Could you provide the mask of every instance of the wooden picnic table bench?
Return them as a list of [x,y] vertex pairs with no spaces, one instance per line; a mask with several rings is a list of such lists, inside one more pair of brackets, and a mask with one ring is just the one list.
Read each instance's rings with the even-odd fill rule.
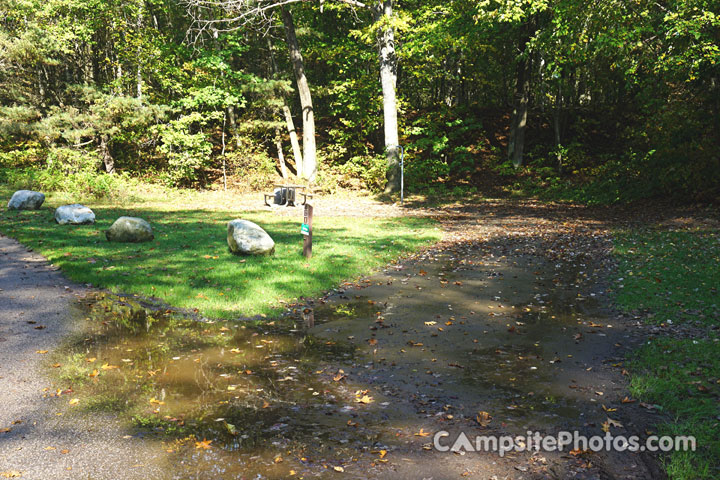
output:
[[[276,191],[271,194],[264,194],[264,202],[266,206],[273,206],[268,201],[268,199],[272,198],[274,203],[284,206],[295,206],[296,199],[298,195],[302,198],[302,205],[305,205],[309,199],[313,199],[314,195],[310,193],[304,192],[308,187],[304,185],[284,184],[274,184]],[[279,194],[279,203],[275,203],[278,198],[278,192]]]

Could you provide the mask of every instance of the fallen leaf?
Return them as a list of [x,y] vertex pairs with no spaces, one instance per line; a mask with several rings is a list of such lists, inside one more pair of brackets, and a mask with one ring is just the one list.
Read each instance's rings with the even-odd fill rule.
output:
[[333,469],[337,472],[341,472],[341,473],[345,471],[343,467],[339,466],[334,466]]
[[607,421],[608,425],[614,427],[619,428],[623,428],[623,426],[620,422],[607,417]]
[[489,413],[484,411],[479,411],[476,417],[476,421],[483,427],[487,427],[490,423],[492,419],[492,418]]
[[21,472],[14,470],[10,470],[12,471],[8,471],[0,472],[0,476],[6,478],[18,478],[22,476]]
[[373,402],[374,401],[373,398],[367,395],[364,395],[364,396],[357,398],[356,397],[356,402],[359,403],[368,404]]
[[99,372],[97,369],[95,369],[90,373],[87,375],[92,378],[93,378],[98,376]]
[[626,396],[621,400],[621,403],[625,404],[628,403],[633,403],[637,401]]
[[210,446],[212,442],[212,440],[203,439],[202,441],[196,441],[195,444],[195,448],[198,449],[202,449],[207,450],[211,448]]
[[79,399],[77,398],[73,398],[68,402],[70,406],[71,405],[77,405],[79,403]]
[[37,350],[36,353],[41,354],[47,354],[48,352],[48,350]]
[[421,428],[419,432],[414,434],[415,436],[424,437],[430,436],[432,434],[429,432],[425,432],[423,428]]

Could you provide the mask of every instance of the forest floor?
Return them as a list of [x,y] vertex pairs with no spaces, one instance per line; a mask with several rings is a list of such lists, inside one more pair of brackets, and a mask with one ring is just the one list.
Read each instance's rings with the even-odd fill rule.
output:
[[[92,293],[70,309],[62,276],[29,262],[28,252],[4,238],[0,269],[29,279],[27,284],[0,286],[2,296],[23,299],[0,326],[5,364],[23,378],[0,374],[0,389],[14,396],[16,408],[0,418],[0,473],[33,478],[139,478],[333,478],[343,474],[351,478],[661,478],[659,458],[646,453],[610,452],[514,452],[501,457],[492,452],[438,452],[432,446],[434,431],[469,435],[525,435],[528,430],[549,435],[576,430],[586,435],[637,435],[644,438],[668,417],[656,407],[633,398],[625,364],[627,356],[653,336],[698,334],[667,324],[646,323],[647,312],[621,313],[613,304],[619,287],[612,231],[651,225],[663,229],[714,229],[720,224],[709,214],[690,208],[590,208],[523,201],[498,201],[413,208],[348,197],[336,203],[318,198],[318,212],[348,216],[432,216],[443,225],[443,241],[368,276],[339,286],[320,298],[300,300],[274,321],[261,326],[231,322],[198,322],[157,304]],[[44,292],[32,290],[46,274],[52,278]],[[51,304],[55,318],[34,304]],[[60,375],[44,376],[53,361]],[[48,365],[43,366],[43,350],[50,350]],[[68,339],[66,327],[76,332]]]

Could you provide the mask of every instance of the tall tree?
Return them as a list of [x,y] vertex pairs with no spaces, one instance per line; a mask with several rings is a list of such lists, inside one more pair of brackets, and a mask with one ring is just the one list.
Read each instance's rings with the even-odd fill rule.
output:
[[380,69],[380,78],[383,96],[384,136],[384,141],[387,164],[387,183],[385,189],[387,193],[400,190],[399,142],[396,93],[397,75],[397,55],[395,49],[395,37],[391,21],[393,14],[393,0],[381,0],[376,7],[376,21],[379,25],[378,38]]
[[292,15],[287,8],[282,7],[281,12],[288,48],[296,80],[301,106],[303,126],[303,151],[301,164],[298,173],[310,181],[314,181],[317,171],[314,113],[310,88],[307,80],[303,58],[301,54],[297,39]]

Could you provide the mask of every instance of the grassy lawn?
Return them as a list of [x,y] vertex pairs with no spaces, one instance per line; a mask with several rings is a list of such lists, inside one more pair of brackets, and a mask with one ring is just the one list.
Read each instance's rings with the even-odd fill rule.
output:
[[[351,280],[400,256],[440,239],[440,231],[431,220],[412,218],[352,218],[315,216],[313,225],[314,255],[308,262],[302,255],[301,215],[296,218],[281,217],[266,211],[240,212],[180,208],[169,199],[164,202],[138,203],[123,208],[87,202],[96,214],[96,224],[88,226],[57,226],[53,220],[54,209],[64,198],[50,196],[39,211],[0,211],[0,233],[16,239],[45,256],[72,280],[120,292],[156,297],[180,308],[195,308],[210,317],[231,318],[273,313],[285,301],[318,294],[346,280]],[[226,240],[226,223],[235,218],[248,219],[262,226],[276,242],[276,254],[270,257],[238,257],[229,253]],[[121,215],[143,217],[152,224],[155,236],[154,242],[140,244],[109,243],[103,232]],[[10,198],[7,189],[0,190],[4,198]]]
[[717,433],[720,426],[720,340],[717,333],[712,327],[720,322],[720,299],[717,289],[720,284],[720,237],[717,231],[674,231],[670,232],[642,231],[626,232],[616,237],[615,253],[619,264],[618,284],[623,285],[617,296],[617,303],[627,311],[642,311],[650,314],[650,322],[679,324],[692,322],[696,328],[696,334],[654,338],[635,353],[631,361],[631,391],[639,400],[658,405],[671,416],[672,421],[658,426],[660,435],[694,435],[699,449],[695,452],[674,452],[665,457],[665,467],[671,479],[720,478],[720,438]]

